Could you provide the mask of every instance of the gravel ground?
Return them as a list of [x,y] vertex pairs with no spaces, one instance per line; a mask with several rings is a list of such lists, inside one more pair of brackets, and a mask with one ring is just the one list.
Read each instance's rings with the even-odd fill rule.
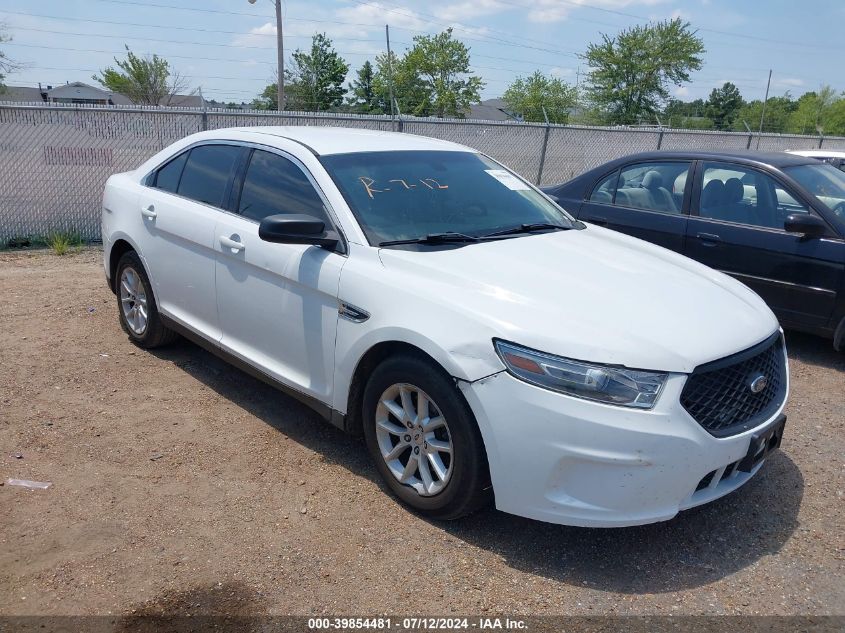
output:
[[0,614],[238,613],[243,614],[607,614],[845,614],[845,585],[843,581],[845,358],[821,338],[789,334],[792,386],[784,445],[747,486],[732,495],[658,525],[614,530],[567,528],[513,517],[490,509],[454,524],[425,521],[399,506],[383,491],[361,441],[331,428],[305,407],[185,342],[149,354],[132,346],[118,325],[115,300],[104,283],[98,250],[60,258],[46,252],[0,254],[0,477],[53,481],[48,491],[0,486]]

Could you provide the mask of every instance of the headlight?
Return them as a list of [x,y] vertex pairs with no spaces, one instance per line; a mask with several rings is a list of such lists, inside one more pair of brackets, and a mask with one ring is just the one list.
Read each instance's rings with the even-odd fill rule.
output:
[[546,354],[501,341],[494,340],[497,352],[511,374],[522,380],[544,388],[577,397],[615,405],[648,409],[653,407],[669,374],[587,363]]

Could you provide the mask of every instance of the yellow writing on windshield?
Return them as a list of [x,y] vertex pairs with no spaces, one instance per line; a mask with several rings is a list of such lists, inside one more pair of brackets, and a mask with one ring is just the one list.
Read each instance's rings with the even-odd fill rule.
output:
[[[374,194],[392,191],[406,191],[413,190],[419,186],[412,181],[408,181],[404,179],[392,179],[385,181],[388,183],[397,183],[401,186],[392,188],[379,185],[380,189],[376,187],[376,180],[363,176],[358,178],[370,199],[374,199]],[[437,180],[433,178],[423,178],[416,181],[431,190],[437,190],[448,189],[450,186],[442,184]]]

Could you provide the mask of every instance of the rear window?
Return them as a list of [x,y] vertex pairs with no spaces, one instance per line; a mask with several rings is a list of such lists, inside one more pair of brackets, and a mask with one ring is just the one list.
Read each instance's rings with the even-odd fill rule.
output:
[[181,175],[188,156],[188,152],[184,152],[166,164],[157,171],[155,179],[155,187],[172,193],[176,193]]
[[224,197],[236,160],[241,149],[235,146],[227,145],[204,145],[193,148],[190,152],[179,183],[178,194],[217,207],[223,207]]

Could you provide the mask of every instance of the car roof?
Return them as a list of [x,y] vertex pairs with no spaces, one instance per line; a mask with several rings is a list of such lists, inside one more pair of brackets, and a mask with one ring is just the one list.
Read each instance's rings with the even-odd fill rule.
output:
[[788,150],[788,153],[805,157],[824,158],[830,157],[833,158],[845,158],[845,151],[838,150],[815,149],[817,150]]
[[626,156],[612,162],[618,164],[639,160],[682,159],[701,160],[727,160],[734,162],[758,165],[762,164],[780,168],[796,165],[813,164],[815,159],[784,152],[765,152],[750,150],[699,150],[677,151],[671,150],[665,151],[661,150],[646,152]]
[[318,156],[359,152],[398,151],[418,150],[475,152],[476,150],[451,142],[410,134],[385,131],[323,126],[260,126],[254,127],[230,128],[215,130],[210,137],[259,141],[269,145],[278,145],[277,139],[288,139],[304,145]]

